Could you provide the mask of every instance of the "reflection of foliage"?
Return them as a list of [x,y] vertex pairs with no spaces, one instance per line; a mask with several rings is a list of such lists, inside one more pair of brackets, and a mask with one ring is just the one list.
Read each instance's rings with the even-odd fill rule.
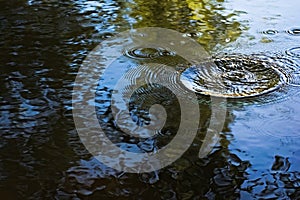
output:
[[154,26],[174,29],[182,32],[189,33],[191,36],[196,38],[200,43],[204,45],[207,50],[211,50],[217,46],[236,40],[243,30],[242,24],[233,18],[239,13],[235,11],[229,13],[225,13],[225,9],[222,4],[222,0],[193,0],[179,1],[175,0],[163,1],[151,1],[135,0],[134,3],[126,5],[129,9],[129,16],[135,19],[134,27],[136,28]]
[[236,40],[240,35],[242,31],[242,26],[239,21],[235,21],[233,17],[237,15],[237,12],[230,13],[225,15],[224,8],[221,1],[197,0],[198,1],[192,0],[186,0],[188,6],[191,10],[192,15],[190,18],[197,23],[197,30],[201,33],[198,39],[199,42],[204,45],[209,49],[210,49],[219,44],[224,44],[224,43]]
[[135,25],[136,28],[154,26],[168,28],[172,28],[178,30],[187,25],[188,20],[189,22],[188,17],[190,12],[187,7],[186,3],[183,1],[178,1],[174,0],[168,1],[164,0],[160,1],[156,0],[147,1],[141,0],[135,0],[133,4],[129,4],[126,6],[130,8],[130,16],[136,19],[138,21]]

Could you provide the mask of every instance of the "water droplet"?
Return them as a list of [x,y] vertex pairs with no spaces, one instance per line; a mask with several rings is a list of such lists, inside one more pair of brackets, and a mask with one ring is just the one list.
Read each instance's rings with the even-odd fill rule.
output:
[[138,59],[151,59],[162,56],[169,56],[174,55],[174,53],[170,51],[160,48],[156,48],[148,47],[146,48],[140,47],[138,48],[134,48],[127,50],[126,49],[125,55],[131,58]]
[[203,34],[199,32],[195,33],[196,32],[190,32],[192,33],[187,33],[183,34],[183,37],[187,37],[196,38],[201,36]]
[[262,31],[263,34],[272,35],[274,35],[278,33],[278,31],[277,30],[273,30],[269,29],[271,30]]
[[300,36],[300,28],[293,28],[295,29],[291,29],[286,32],[290,34],[290,35],[299,36]]

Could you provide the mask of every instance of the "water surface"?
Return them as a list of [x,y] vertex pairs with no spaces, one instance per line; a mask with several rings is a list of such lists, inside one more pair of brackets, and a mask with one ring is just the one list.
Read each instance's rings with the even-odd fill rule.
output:
[[[144,1],[140,0],[122,1],[104,0],[106,1],[13,0],[0,2],[0,138],[0,195],[4,199],[152,199],[299,199],[300,133],[300,99],[299,80],[300,47],[298,2],[289,0],[245,1],[222,0],[202,1]],[[254,59],[258,59],[258,64],[270,62],[277,70],[275,74],[265,86],[272,89],[247,98],[233,98],[228,100],[226,120],[222,133],[222,138],[210,155],[202,159],[197,156],[208,127],[211,115],[210,98],[202,94],[198,94],[198,104],[201,112],[200,127],[193,144],[180,159],[168,167],[151,173],[129,174],[116,171],[97,161],[83,146],[77,134],[73,120],[71,100],[73,85],[77,72],[86,55],[102,41],[130,28],[138,28],[155,26],[177,30],[185,36],[195,39],[212,55],[221,60],[235,58],[242,54],[255,65]],[[190,65],[177,56],[163,51],[134,49],[129,51],[115,64],[115,70],[108,72],[105,84],[99,86],[96,98],[99,122],[104,124],[109,137],[122,148],[131,151],[152,151],[165,145],[174,137],[179,123],[178,103],[172,94],[162,88],[156,86],[143,88],[135,93],[131,100],[131,115],[141,124],[149,122],[148,104],[138,104],[150,96],[147,103],[162,103],[170,116],[157,140],[139,140],[128,137],[115,127],[110,110],[111,93],[114,82],[108,78],[121,76],[124,62],[128,66],[141,62],[148,57],[170,64],[179,72],[183,72]],[[239,71],[225,75],[231,81],[242,80],[246,76]],[[281,73],[285,73],[286,79],[281,79]],[[249,88],[242,88],[245,95]]]

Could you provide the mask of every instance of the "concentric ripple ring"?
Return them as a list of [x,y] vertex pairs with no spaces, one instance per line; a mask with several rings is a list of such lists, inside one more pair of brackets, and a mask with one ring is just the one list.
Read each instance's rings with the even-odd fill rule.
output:
[[167,50],[161,48],[153,47],[152,48],[148,47],[149,48],[137,47],[139,48],[134,48],[126,50],[124,54],[129,57],[135,59],[152,59],[157,57],[162,56],[172,55],[172,52],[170,52]]
[[258,96],[276,90],[287,82],[288,76],[282,71],[280,66],[268,60],[253,56],[241,55],[228,55],[221,57],[215,57],[210,61],[201,63],[188,68],[181,73],[181,82],[189,89],[199,94],[230,98],[238,98]]

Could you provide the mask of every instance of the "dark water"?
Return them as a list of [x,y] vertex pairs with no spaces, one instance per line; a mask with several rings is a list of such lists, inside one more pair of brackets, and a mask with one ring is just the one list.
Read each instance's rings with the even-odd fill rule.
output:
[[[264,1],[190,1],[143,1],[139,0],[125,1],[102,1],[16,0],[6,1],[0,0],[0,64],[1,68],[0,83],[0,195],[1,199],[202,199],[298,199],[300,195],[300,128],[300,46],[299,3],[295,1],[272,0]],[[128,29],[155,26],[177,30],[185,36],[197,40],[211,54],[216,58],[221,70],[226,72],[222,79],[229,81],[227,85],[234,87],[227,94],[232,95],[240,92],[249,98],[228,99],[226,119],[220,140],[208,157],[200,159],[198,154],[211,117],[210,99],[200,93],[197,102],[201,112],[200,127],[193,144],[178,161],[167,167],[151,173],[135,174],[118,172],[97,161],[85,148],[78,137],[73,120],[72,111],[72,89],[77,72],[86,55],[102,41]],[[165,145],[173,138],[180,122],[178,118],[178,102],[164,89],[154,86],[140,89],[133,95],[131,103],[131,114],[140,124],[149,123],[148,106],[137,104],[150,96],[148,103],[160,103],[165,106],[170,116],[156,143],[152,140],[142,141],[127,137],[115,127],[110,110],[110,104],[113,81],[108,81],[111,76],[119,76],[122,71],[122,66],[117,64],[115,69],[107,74],[107,85],[99,85],[96,98],[99,120],[105,127],[106,132],[121,148],[133,151],[152,151]],[[154,49],[136,49],[121,58],[126,63],[133,63],[157,53]],[[161,62],[167,62],[182,72],[188,64],[174,55],[159,51],[162,55]],[[265,79],[252,88],[244,87],[245,80],[255,82]],[[252,73],[247,75],[245,66],[250,66]],[[202,81],[197,80],[193,83],[201,85]],[[277,71],[271,77],[270,71]]]

